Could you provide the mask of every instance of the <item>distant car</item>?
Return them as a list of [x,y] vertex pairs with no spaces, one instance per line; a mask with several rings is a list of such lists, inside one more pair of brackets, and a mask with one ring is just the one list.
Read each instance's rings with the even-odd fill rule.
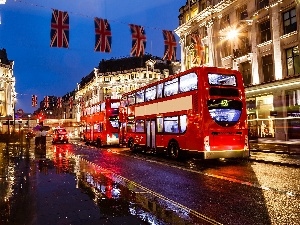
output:
[[52,141],[53,144],[58,143],[68,143],[68,135],[67,131],[63,128],[55,128],[53,131],[52,136],[53,140]]

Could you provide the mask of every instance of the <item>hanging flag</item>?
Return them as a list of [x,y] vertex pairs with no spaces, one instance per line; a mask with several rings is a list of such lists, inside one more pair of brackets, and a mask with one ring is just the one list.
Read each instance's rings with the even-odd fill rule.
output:
[[36,95],[32,95],[32,107],[36,107],[37,105],[37,96]]
[[72,108],[73,106],[73,97],[70,97],[69,100],[69,108]]
[[58,97],[57,102],[57,108],[62,108],[62,97]]
[[49,98],[50,97],[46,96],[44,98],[44,107],[47,108],[49,107]]
[[194,64],[201,65],[205,63],[205,59],[204,55],[205,51],[205,47],[201,38],[199,34],[198,33],[194,33],[192,34],[191,35],[191,41],[194,46],[194,53],[192,57],[192,63]]
[[95,46],[94,50],[96,51],[105,52],[111,52],[111,38],[112,40],[111,33],[111,29],[110,25],[107,20],[108,19],[103,19],[99,18],[95,17],[97,18],[94,18],[95,30]]
[[177,45],[175,37],[172,31],[164,30],[163,29],[163,33],[165,49],[163,59],[172,60],[176,61],[176,55]]
[[51,39],[50,43],[50,47],[61,47],[68,48],[69,46],[69,17],[67,12],[65,12],[53,9],[52,17],[51,22],[51,30],[50,37]]
[[130,28],[132,36],[132,46],[131,53],[129,53],[133,56],[137,56],[138,57],[144,55],[146,46],[146,34],[144,29],[142,26],[130,24]]

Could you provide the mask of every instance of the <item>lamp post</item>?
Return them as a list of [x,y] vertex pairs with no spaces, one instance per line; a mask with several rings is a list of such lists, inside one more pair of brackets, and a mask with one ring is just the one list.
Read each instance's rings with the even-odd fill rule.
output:
[[28,132],[30,129],[30,122],[31,114],[29,114],[28,117],[28,125],[27,123],[28,127]]

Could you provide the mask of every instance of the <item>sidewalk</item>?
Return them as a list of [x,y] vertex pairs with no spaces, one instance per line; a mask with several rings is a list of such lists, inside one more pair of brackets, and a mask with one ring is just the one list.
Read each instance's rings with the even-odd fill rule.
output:
[[255,151],[267,151],[280,153],[293,154],[300,154],[300,139],[294,139],[286,141],[280,140],[276,140],[273,138],[259,138],[256,140],[251,140],[249,141],[250,145],[250,150]]
[[267,138],[260,138],[256,141],[250,140],[250,151],[251,153],[250,160],[253,160],[261,162],[268,163],[276,164],[284,166],[290,166],[300,168],[300,140],[296,139],[287,141],[284,141]]

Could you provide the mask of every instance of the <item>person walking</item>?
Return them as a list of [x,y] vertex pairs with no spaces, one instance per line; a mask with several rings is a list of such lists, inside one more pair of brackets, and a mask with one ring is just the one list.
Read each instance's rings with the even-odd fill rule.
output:
[[41,142],[41,130],[40,129],[36,131],[35,140],[35,146],[36,148],[40,148]]
[[46,148],[46,137],[47,133],[45,129],[43,127],[41,130],[41,148],[44,149]]

